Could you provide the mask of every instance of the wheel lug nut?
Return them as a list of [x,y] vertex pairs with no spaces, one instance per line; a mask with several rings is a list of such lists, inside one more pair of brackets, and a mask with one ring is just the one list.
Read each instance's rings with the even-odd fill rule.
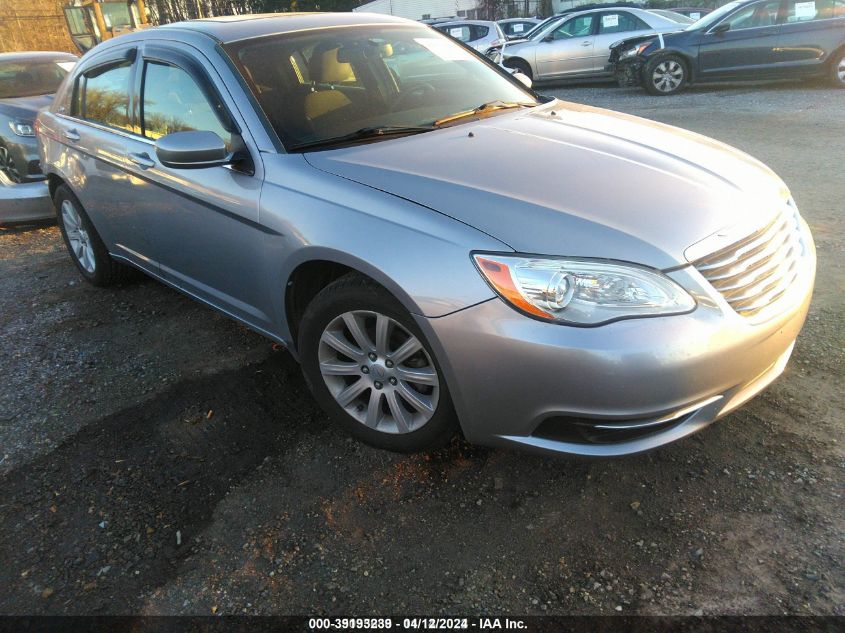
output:
[[385,362],[385,366],[388,368],[393,368],[394,366],[394,364],[392,360],[386,360]]
[[377,359],[377,355],[373,352],[372,352],[368,354],[369,359],[372,361],[376,361]]
[[390,384],[394,386],[397,385],[398,380],[394,377],[391,377],[389,380]]
[[367,366],[362,366],[361,368],[361,372],[365,374],[368,374],[370,370],[369,369]]
[[378,390],[382,389],[383,388],[383,384],[381,382],[377,381],[374,384],[375,388]]

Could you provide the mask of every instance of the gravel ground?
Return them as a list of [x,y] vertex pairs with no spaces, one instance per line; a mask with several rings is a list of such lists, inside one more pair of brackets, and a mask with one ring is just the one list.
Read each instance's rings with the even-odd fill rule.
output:
[[843,479],[845,435],[843,377],[845,350],[842,201],[845,197],[845,93],[811,83],[696,88],[677,98],[650,98],[638,91],[595,85],[545,88],[541,91],[686,127],[738,146],[771,165],[789,184],[818,241],[819,270],[812,312],[785,375],[759,397],[702,433],[650,454],[609,461],[555,459],[469,446],[458,440],[438,453],[400,457],[351,442],[330,424],[309,397],[295,362],[264,339],[150,279],[106,291],[81,284],[54,227],[0,231],[0,596],[0,613],[295,614],[485,613],[588,614],[845,614]]

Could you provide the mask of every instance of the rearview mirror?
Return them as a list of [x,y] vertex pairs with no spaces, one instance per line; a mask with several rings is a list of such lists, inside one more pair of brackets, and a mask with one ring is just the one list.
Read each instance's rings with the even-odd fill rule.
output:
[[730,30],[731,26],[729,22],[723,22],[718,25],[711,31],[715,34],[723,34]]
[[524,74],[519,72],[513,73],[513,77],[516,79],[526,87],[530,89],[532,87],[533,83],[531,78]]
[[155,143],[156,154],[162,165],[172,168],[182,168],[186,169],[218,166],[232,163],[233,155],[228,151],[224,142],[216,133],[209,131],[185,131],[172,133],[161,137]]

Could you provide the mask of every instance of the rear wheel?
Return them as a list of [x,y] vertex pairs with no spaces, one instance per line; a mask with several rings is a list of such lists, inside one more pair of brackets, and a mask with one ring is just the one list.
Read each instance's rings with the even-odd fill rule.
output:
[[127,281],[136,274],[135,270],[112,259],[107,249],[79,201],[66,185],[60,185],[56,191],[54,199],[59,227],[71,258],[82,276],[90,283],[96,286],[107,286]]
[[831,65],[830,79],[834,86],[845,88],[845,49],[842,49],[834,55]]
[[511,60],[507,60],[503,63],[506,67],[511,68],[533,80],[534,79],[532,70],[530,65],[525,61],[521,59],[513,59]]
[[688,81],[688,72],[684,61],[676,55],[669,55],[650,60],[644,68],[643,84],[647,92],[652,95],[661,96],[676,94],[685,88]]
[[351,273],[325,287],[309,304],[301,324],[299,342],[303,373],[317,401],[335,421],[352,435],[373,446],[394,451],[411,452],[435,448],[447,442],[455,433],[455,415],[444,377],[425,338],[407,311],[383,288],[361,275]]

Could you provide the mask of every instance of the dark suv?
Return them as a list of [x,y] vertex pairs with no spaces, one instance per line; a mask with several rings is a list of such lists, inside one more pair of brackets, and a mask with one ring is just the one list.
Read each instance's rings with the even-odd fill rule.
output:
[[660,36],[647,36],[620,41],[612,47],[609,63],[621,85],[641,85],[650,93],[656,95],[675,94],[692,82],[828,76],[834,85],[845,88],[845,0],[740,0],[728,3],[682,31]]

